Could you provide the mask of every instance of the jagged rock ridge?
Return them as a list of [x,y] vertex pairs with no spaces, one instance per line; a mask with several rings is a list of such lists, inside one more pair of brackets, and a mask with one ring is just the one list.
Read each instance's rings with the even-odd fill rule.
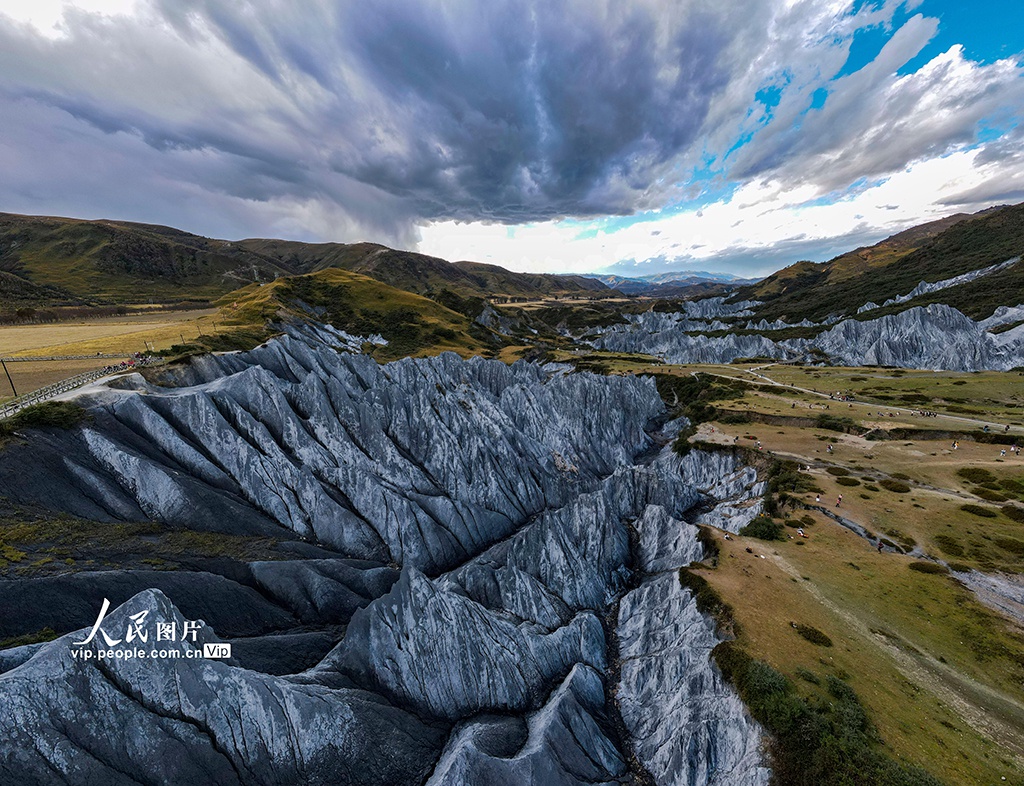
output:
[[[260,612],[275,634],[233,640],[239,660],[222,662],[184,656],[159,660],[81,660],[70,653],[87,630],[6,654],[0,685],[6,712],[0,723],[18,753],[0,762],[0,782],[128,783],[152,761],[172,761],[153,782],[276,783],[634,783],[630,754],[662,784],[763,784],[768,778],[758,755],[759,731],[706,657],[715,635],[673,573],[700,553],[694,529],[684,518],[697,503],[720,512],[757,497],[757,481],[730,456],[693,451],[684,462],[662,447],[674,434],[651,380],[605,377],[450,356],[379,366],[367,357],[337,353],[298,332],[253,351],[196,361],[168,388],[136,380],[122,389],[98,389],[81,398],[93,420],[79,431],[35,434],[31,442],[0,454],[0,494],[103,520],[150,518],[172,525],[303,538],[333,549],[335,556],[249,564],[244,576],[279,612]],[[261,662],[243,651],[266,653],[308,621],[339,623],[334,646],[313,668],[285,677],[238,667]],[[184,621],[173,600],[183,589],[139,592],[107,618],[114,629],[145,610],[151,621]],[[620,683],[608,685],[609,634],[623,639]],[[644,724],[654,716],[673,734],[670,748]],[[652,651],[629,625],[674,644]],[[613,687],[628,706],[617,727],[609,697]],[[628,626],[616,625],[614,610],[627,587]],[[217,636],[206,626],[196,646]],[[295,619],[290,634],[280,616]]]

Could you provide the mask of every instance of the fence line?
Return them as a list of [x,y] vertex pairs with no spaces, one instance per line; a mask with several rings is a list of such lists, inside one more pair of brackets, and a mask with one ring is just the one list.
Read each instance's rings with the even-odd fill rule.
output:
[[[87,384],[101,378],[119,372],[106,369],[97,369],[64,379],[10,400],[0,406],[0,420],[7,419],[21,410],[31,405],[43,402]],[[157,364],[152,362],[145,365],[150,366]]]
[[107,359],[127,358],[133,357],[138,353],[127,352],[122,353],[108,354],[76,355],[52,356],[32,356],[2,357],[0,360],[7,363],[16,362],[51,361],[80,360]]

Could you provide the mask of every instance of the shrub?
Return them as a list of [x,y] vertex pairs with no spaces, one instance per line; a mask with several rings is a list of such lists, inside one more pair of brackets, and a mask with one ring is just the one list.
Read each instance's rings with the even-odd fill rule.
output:
[[69,429],[85,421],[88,417],[88,413],[81,407],[71,402],[63,401],[49,401],[26,407],[4,421],[0,422],[0,433],[9,434],[21,428],[50,428]]
[[839,477],[847,476],[851,473],[846,468],[837,466],[830,466],[825,470],[831,475]]
[[997,537],[994,542],[1001,548],[1019,557],[1024,557],[1024,542],[1011,537]]
[[995,518],[997,515],[995,511],[989,508],[984,507],[972,504],[965,504],[960,506],[960,509],[966,512],[980,517],[989,518]]
[[798,634],[806,640],[816,645],[826,647],[832,647],[834,642],[825,634],[819,630],[811,626],[802,624],[796,624],[795,628]]
[[911,480],[910,476],[900,472],[896,472],[891,475],[894,479],[906,481]]
[[796,676],[811,684],[818,685],[820,684],[820,679],[814,673],[807,669],[802,667],[797,667],[794,672]]
[[692,444],[688,440],[696,433],[696,429],[692,426],[681,429],[677,437],[673,443],[672,448],[675,453],[680,456],[686,456],[692,448]]
[[823,414],[817,417],[816,422],[817,427],[832,431],[847,433],[859,426],[853,419],[843,416],[835,416]]
[[872,484],[869,484],[865,485],[865,490],[873,492],[879,492],[880,488],[879,487]]
[[1006,478],[998,481],[999,487],[1008,492],[1015,494],[1024,494],[1024,484],[1019,480]]
[[1019,523],[1024,523],[1024,509],[1015,505],[1009,504],[1001,507],[1001,512],[1006,516],[1012,520]]
[[740,530],[739,534],[743,536],[752,537],[768,541],[778,540],[782,539],[783,525],[766,516],[759,516],[751,521],[751,522]]
[[909,563],[908,568],[915,571],[928,574],[944,574],[948,573],[948,569],[945,566],[938,563],[931,562],[918,561]]
[[885,478],[879,481],[879,485],[889,491],[896,493],[908,493],[911,489],[906,483],[888,478]]
[[839,477],[835,480],[837,484],[843,486],[850,487],[861,486],[860,481],[855,478],[849,477]]
[[949,556],[960,557],[964,557],[964,550],[961,544],[954,538],[946,534],[939,534],[934,537],[933,540],[943,553]]
[[10,648],[51,641],[57,638],[58,634],[52,629],[48,627],[44,627],[38,631],[0,640],[0,650]]
[[681,585],[692,592],[698,610],[713,617],[721,629],[734,625],[732,608],[725,602],[714,588],[701,576],[684,567],[679,569],[678,576]]
[[1005,502],[1008,498],[1002,494],[983,487],[976,487],[971,491],[977,496],[987,501],[994,502]]
[[960,477],[973,483],[982,483],[995,481],[995,476],[987,469],[975,467],[965,467],[958,470],[956,474]]
[[[753,659],[733,642],[723,642],[713,649],[712,655],[723,675],[734,685],[753,716],[773,737],[770,749],[773,783],[824,786],[848,786],[855,783],[865,786],[940,786],[939,782],[924,771],[902,766],[875,748],[878,737],[855,693],[847,684],[833,676],[826,677],[826,690],[831,700],[800,698],[787,678],[768,664]],[[797,669],[797,675],[814,684],[819,684],[819,679],[806,669]]]

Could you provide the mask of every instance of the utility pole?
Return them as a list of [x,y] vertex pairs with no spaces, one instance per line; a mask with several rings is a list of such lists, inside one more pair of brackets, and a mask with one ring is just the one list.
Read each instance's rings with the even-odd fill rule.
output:
[[17,397],[16,389],[8,369],[5,362],[0,358],[0,365],[2,365],[6,375],[9,382],[14,396]]

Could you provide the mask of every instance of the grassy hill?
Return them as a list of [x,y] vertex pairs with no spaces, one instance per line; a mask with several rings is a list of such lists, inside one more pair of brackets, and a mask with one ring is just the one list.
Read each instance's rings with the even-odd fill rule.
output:
[[331,324],[352,334],[365,336],[379,334],[390,343],[372,352],[381,361],[408,356],[435,354],[444,351],[455,351],[465,356],[482,353],[493,346],[492,334],[463,315],[422,296],[389,286],[366,276],[339,269],[330,269],[300,276],[284,277],[267,284],[252,284],[219,300],[221,332],[208,337],[201,343],[209,349],[227,349],[249,347],[269,336],[275,323],[291,319],[313,319]]
[[[880,303],[889,298],[909,292],[921,281],[935,282],[1006,260],[1024,252],[1024,204],[983,211],[972,216],[958,215],[910,229],[870,247],[855,250],[824,263],[799,262],[774,274],[756,285],[741,290],[742,296],[765,300],[757,315],[771,320],[781,317],[793,321],[805,318],[817,320],[834,313],[853,314],[858,307],[870,301]],[[991,289],[996,277],[983,279],[963,287],[938,293],[908,305],[921,305],[927,302],[947,302],[975,316],[987,316],[997,305],[1024,301],[1024,274],[1012,268],[999,275],[998,298]]]
[[96,221],[0,214],[0,307],[10,309],[28,305],[49,305],[61,303],[135,303],[214,299],[249,283],[271,281],[279,277],[339,268],[363,274],[400,289],[431,296],[445,289],[466,296],[530,299],[549,295],[605,293],[611,291],[600,282],[580,277],[515,273],[496,266],[466,262],[450,263],[442,259],[368,243],[346,244],[313,244],[289,241],[254,239],[235,242],[197,236],[170,227],[105,220]]
[[602,282],[581,276],[516,273],[494,265],[465,261],[451,262],[435,257],[412,252],[396,250],[373,243],[341,244],[337,243],[313,244],[276,240],[251,239],[238,242],[238,246],[275,260],[291,269],[311,272],[335,267],[361,273],[398,288],[430,296],[446,288],[463,296],[527,298],[569,294],[601,294],[611,291]]
[[[35,290],[35,301],[134,302],[210,299],[255,280],[271,280],[276,276],[292,272],[225,241],[208,239],[165,227],[109,221],[95,221],[0,214],[0,271],[17,277]],[[24,299],[24,293],[3,289],[4,305],[13,305]],[[50,297],[39,297],[49,291]]]

